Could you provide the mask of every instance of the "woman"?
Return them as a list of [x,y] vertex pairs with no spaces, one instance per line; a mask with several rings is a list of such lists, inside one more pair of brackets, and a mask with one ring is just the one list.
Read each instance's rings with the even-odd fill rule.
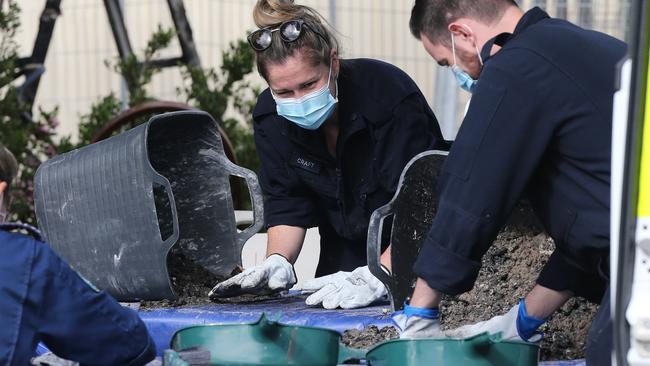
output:
[[[322,303],[325,308],[366,306],[387,293],[382,283],[371,275],[366,264],[366,239],[370,214],[393,197],[402,169],[411,158],[423,151],[433,149],[448,149],[436,120],[418,86],[403,72],[390,64],[368,59],[341,60],[338,54],[338,42],[318,13],[310,7],[295,4],[291,1],[259,0],[254,9],[254,19],[259,29],[249,35],[249,43],[255,49],[258,71],[270,87],[260,95],[253,113],[256,145],[261,163],[259,177],[265,196],[265,220],[268,230],[267,259],[261,264],[217,285],[210,293],[211,297],[232,296],[242,292],[267,293],[288,289],[297,282],[292,265],[300,252],[307,228],[318,227],[321,238],[321,250],[316,277],[338,272],[348,270],[307,282],[302,289],[316,291],[306,301],[310,306]],[[382,257],[382,264],[390,269],[390,257],[387,250]]]

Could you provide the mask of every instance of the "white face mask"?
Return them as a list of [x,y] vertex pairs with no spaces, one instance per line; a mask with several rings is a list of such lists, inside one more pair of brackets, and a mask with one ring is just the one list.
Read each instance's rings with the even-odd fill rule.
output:
[[3,194],[1,195],[0,196],[0,224],[5,223],[8,213],[5,208],[3,200],[4,200],[4,194]]

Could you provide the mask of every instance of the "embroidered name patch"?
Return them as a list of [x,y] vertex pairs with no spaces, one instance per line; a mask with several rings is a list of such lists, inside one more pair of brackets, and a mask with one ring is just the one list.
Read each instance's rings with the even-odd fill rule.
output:
[[292,159],[291,164],[297,167],[308,171],[316,174],[320,173],[322,167],[321,163],[318,162],[311,159],[306,158],[297,156]]

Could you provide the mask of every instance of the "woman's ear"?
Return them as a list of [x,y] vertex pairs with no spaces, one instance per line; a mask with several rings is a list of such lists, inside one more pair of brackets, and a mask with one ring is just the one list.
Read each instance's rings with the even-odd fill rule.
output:
[[4,194],[5,191],[7,187],[7,183],[3,181],[1,182],[0,183],[0,195]]

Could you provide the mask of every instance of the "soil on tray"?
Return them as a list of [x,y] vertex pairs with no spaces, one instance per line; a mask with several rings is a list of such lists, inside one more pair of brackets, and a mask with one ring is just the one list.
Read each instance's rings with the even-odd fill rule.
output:
[[183,254],[180,250],[173,248],[168,255],[167,264],[168,269],[172,286],[177,296],[177,300],[146,301],[142,301],[140,309],[145,310],[149,310],[155,308],[171,308],[186,305],[203,305],[212,303],[208,297],[208,293],[215,285],[223,280],[192,261]]
[[[541,229],[536,219],[528,207],[517,207],[518,212],[503,231],[498,236],[494,243],[483,258],[482,268],[474,287],[471,291],[456,297],[445,297],[441,304],[441,323],[443,330],[451,329],[489,319],[494,316],[506,313],[514,305],[534,286],[538,275],[554,248],[553,242]],[[583,358],[587,333],[598,306],[580,298],[572,298],[539,329],[545,334],[541,346],[541,360],[562,360]],[[362,331],[356,330],[349,330],[344,333],[344,342],[351,347],[360,348],[369,348],[376,344],[388,339],[388,335],[396,334],[394,327],[381,328],[369,327]]]
[[377,344],[391,339],[395,339],[399,337],[399,333],[395,327],[387,326],[379,329],[376,325],[371,325],[362,330],[354,329],[346,330],[341,337],[341,342],[347,346],[353,348],[367,349]]
[[151,310],[157,308],[171,308],[189,305],[204,305],[216,303],[250,303],[274,299],[280,297],[280,295],[244,295],[212,301],[208,298],[208,294],[213,287],[224,279],[214,275],[210,272],[186,257],[181,250],[174,248],[168,256],[167,264],[172,286],[178,298],[176,300],[142,301],[140,308],[142,310]]

